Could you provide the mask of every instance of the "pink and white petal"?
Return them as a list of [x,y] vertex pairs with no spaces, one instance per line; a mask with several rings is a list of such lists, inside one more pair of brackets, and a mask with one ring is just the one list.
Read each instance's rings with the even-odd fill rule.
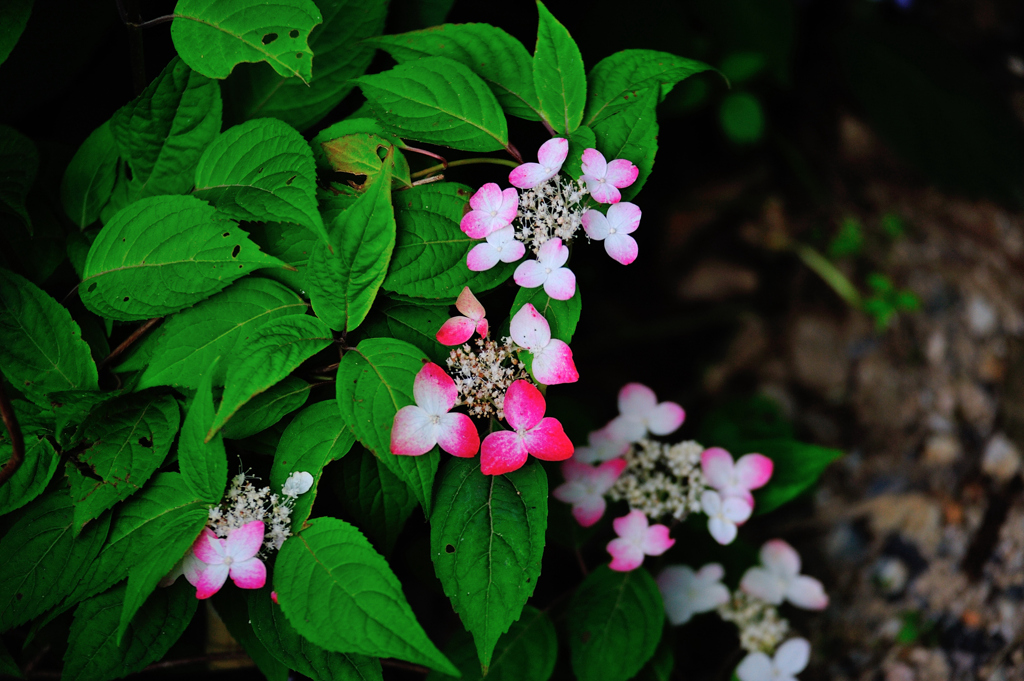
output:
[[592,432],[588,434],[588,443],[592,446],[596,448],[598,459],[603,461],[618,457],[624,456],[627,452],[629,448],[629,442],[622,440],[609,431],[607,425],[603,428]]
[[728,545],[736,538],[738,531],[735,524],[718,516],[713,516],[709,518],[708,525],[709,531],[712,537],[721,545]]
[[458,396],[458,390],[453,379],[439,365],[432,363],[426,363],[419,371],[414,381],[413,391],[416,404],[428,414],[433,415],[438,415],[448,412],[454,405]]
[[680,427],[685,419],[685,413],[681,406],[674,402],[665,401],[659,404],[652,410],[647,413],[647,422],[648,428],[654,435],[666,435],[670,434]]
[[568,141],[564,138],[552,138],[541,145],[538,151],[538,160],[544,166],[558,170],[566,159],[568,151]]
[[473,321],[479,321],[485,317],[485,309],[468,287],[464,287],[457,299],[455,304],[458,311]]
[[617,233],[629,234],[635,231],[638,227],[642,216],[642,212],[638,205],[628,202],[621,202],[609,207],[607,214],[607,219],[611,228],[615,229]]
[[517,216],[519,201],[519,195],[515,188],[503,189],[501,202],[500,206],[497,210],[497,217],[506,223],[511,223]]
[[775,539],[767,542],[762,546],[759,556],[762,563],[771,572],[790,578],[796,577],[800,573],[801,565],[801,558],[794,548],[782,539]]
[[705,565],[696,572],[696,576],[700,581],[708,583],[717,582],[721,580],[724,577],[725,573],[724,567],[720,564],[716,563],[710,563]]
[[742,681],[773,681],[774,675],[772,661],[764,652],[755,652],[747,655],[736,668],[736,676]]
[[[552,492],[552,496],[564,503],[576,505],[587,499],[591,498],[593,495],[585,482],[579,479],[571,479],[567,478],[566,481],[557,487]],[[578,463],[574,460],[563,462],[563,476],[564,474],[564,466],[571,463]]]
[[574,273],[567,268],[561,267],[553,270],[547,277],[543,284],[545,292],[552,298],[558,300],[569,300],[574,296],[576,288],[576,279]]
[[226,581],[229,573],[229,567],[223,564],[208,565],[197,574],[195,585],[197,589],[196,599],[205,599],[210,597],[219,591]]
[[541,350],[551,342],[551,335],[549,323],[536,309],[532,304],[527,303],[514,315],[510,323],[510,334],[513,340],[520,346],[534,352]]
[[620,189],[632,185],[636,180],[638,176],[639,170],[634,164],[625,159],[615,159],[607,164],[607,170],[605,177],[608,183]]
[[667,567],[658,575],[656,582],[662,595],[666,614],[671,624],[677,626],[688,622],[696,611],[690,598],[691,590],[694,584],[694,573],[690,567],[683,565],[673,565]]
[[192,547],[192,554],[200,561],[207,564],[218,564],[222,563],[224,558],[227,554],[223,539],[218,538],[209,528],[205,528],[195,541]]
[[639,546],[645,537],[649,526],[648,520],[644,513],[638,510],[634,510],[623,516],[613,520],[613,529],[619,537],[633,541]]
[[589,209],[581,216],[581,222],[585,232],[590,239],[599,241],[605,239],[610,233],[611,226],[606,216],[599,211],[594,209]]
[[238,587],[246,589],[258,589],[263,587],[266,582],[266,569],[264,563],[255,556],[249,559],[238,563],[231,564],[230,569],[230,575],[232,580]]
[[481,472],[485,475],[499,475],[517,470],[523,466],[528,457],[528,452],[524,444],[515,432],[509,431],[500,431],[487,434],[481,446]]
[[274,603],[279,605],[278,597],[276,591],[272,591],[271,594],[271,599]]
[[489,328],[488,321],[484,318],[479,320],[477,324],[476,329],[477,334],[482,337],[486,337],[488,333]]
[[765,568],[759,567],[750,567],[744,574],[741,580],[740,588],[743,592],[773,605],[780,605],[785,598],[786,582]]
[[482,243],[473,247],[467,255],[467,266],[470,271],[476,272],[489,270],[494,267],[504,254],[504,249],[501,253],[493,246],[488,243]]
[[738,499],[748,506],[753,509],[755,502],[753,495],[747,490],[740,487],[732,486],[721,490],[722,499],[734,498]]
[[557,419],[550,417],[545,417],[534,427],[525,434],[524,440],[529,453],[539,459],[547,461],[564,461],[573,455],[574,447],[565,433],[561,424]]
[[554,175],[552,172],[543,165],[536,163],[524,163],[511,171],[509,175],[509,182],[516,187],[523,189],[530,189],[542,183]]
[[718,447],[713,447],[704,450],[701,455],[701,466],[703,475],[708,485],[721,491],[731,485],[734,469],[734,462],[730,453],[722,448]]
[[638,255],[638,245],[634,238],[626,234],[621,234],[617,233],[609,235],[604,242],[604,246],[607,254],[614,260],[623,265],[628,265],[635,261]]
[[524,244],[516,240],[512,239],[507,244],[503,246],[500,255],[500,259],[502,262],[509,263],[515,262],[521,259],[525,253],[525,248]]
[[588,180],[587,184],[592,198],[599,203],[606,204],[617,204],[621,199],[621,195],[619,190],[608,182],[597,182]]
[[476,239],[482,239],[488,237],[494,230],[494,220],[488,212],[474,210],[464,215],[460,221],[460,229],[471,238]]
[[182,573],[190,584],[196,586],[200,578],[200,573],[209,566],[194,556],[191,549],[182,560]]
[[265,527],[263,521],[252,521],[232,530],[225,542],[226,554],[231,557],[234,563],[250,559],[259,552],[264,540]]
[[565,342],[553,338],[540,352],[534,352],[534,356],[532,368],[537,381],[545,385],[557,385],[575,382],[579,380],[579,375],[574,363],[571,349]]
[[433,421],[431,416],[418,406],[411,405],[402,408],[396,413],[391,433],[390,450],[392,454],[401,455],[417,456],[430,452],[437,443],[437,426]]
[[619,458],[603,462],[592,476],[594,487],[603,494],[614,485],[615,481],[619,478],[626,467],[628,463],[623,459]]
[[524,288],[535,288],[544,284],[548,276],[547,269],[536,260],[526,260],[519,265],[515,271],[513,277],[516,284]]
[[701,586],[700,591],[695,594],[692,604],[693,610],[698,613],[711,611],[724,604],[730,600],[730,592],[723,584],[715,582],[716,583],[705,584]]
[[780,672],[794,676],[804,670],[809,662],[810,652],[810,644],[805,638],[793,638],[786,641],[776,650],[773,661],[773,666]]
[[616,416],[605,428],[608,433],[617,440],[620,440],[627,443],[636,442],[643,438],[646,433],[646,427],[641,419],[631,414]]
[[719,515],[722,509],[722,497],[715,491],[706,489],[702,493],[700,499],[701,509],[706,515],[711,516]]
[[765,485],[772,476],[774,463],[771,459],[761,454],[754,453],[744,455],[737,460],[735,470],[736,477],[739,485],[749,490],[757,489]]
[[584,500],[573,505],[571,513],[582,528],[590,527],[599,521],[603,515],[606,509],[606,502],[603,496],[597,495],[588,497]]
[[502,203],[503,195],[502,191],[499,185],[495,183],[486,183],[477,190],[470,199],[469,203],[472,209],[489,213],[500,208]]
[[632,542],[626,539],[619,538],[609,542],[606,548],[613,558],[609,565],[610,569],[622,572],[626,572],[631,571],[642,565],[644,558],[644,554],[642,550]]
[[545,242],[538,251],[538,260],[544,267],[554,269],[562,267],[568,259],[569,252],[568,247],[564,246],[560,238],[553,238]]
[[820,581],[812,577],[801,575],[790,581],[785,598],[798,607],[811,610],[820,610],[827,607],[829,600]]
[[524,380],[516,380],[507,389],[503,405],[506,421],[515,429],[530,429],[540,423],[546,410],[546,403],[543,396],[537,388],[528,381]]
[[583,151],[581,166],[582,174],[592,176],[596,178],[602,178],[606,175],[608,165],[604,156],[597,150],[592,148],[588,148]]
[[731,496],[727,496],[722,501],[722,515],[731,522],[740,525],[744,523],[750,518],[754,506],[742,498]]
[[475,323],[473,320],[463,316],[458,316],[447,319],[442,325],[436,335],[437,341],[443,345],[452,346],[461,345],[471,338],[475,329]]
[[657,399],[653,390],[642,384],[636,382],[627,384],[618,393],[618,406],[620,413],[645,417],[657,406]]
[[669,528],[661,523],[650,527],[647,531],[641,548],[646,555],[657,556],[661,555],[675,544],[675,540],[669,537]]
[[475,456],[480,447],[479,432],[469,416],[459,413],[449,413],[441,416],[438,426],[437,440],[441,449],[456,457],[467,458]]

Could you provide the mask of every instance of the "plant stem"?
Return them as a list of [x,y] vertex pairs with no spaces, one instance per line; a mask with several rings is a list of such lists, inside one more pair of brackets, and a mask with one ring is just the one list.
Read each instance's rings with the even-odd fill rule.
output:
[[130,58],[133,86],[136,96],[140,94],[145,90],[147,83],[141,22],[138,0],[123,0],[125,6],[121,5],[122,0],[118,0],[119,10],[128,30]]
[[12,444],[12,455],[0,471],[0,485],[2,485],[14,475],[24,461],[24,440],[12,405],[3,389],[2,383],[0,383],[0,413]]
[[[488,157],[479,157],[477,158],[463,159],[447,162],[447,168],[476,164],[490,164],[501,165],[513,168],[517,168],[520,164],[512,160]],[[445,169],[444,163],[410,174],[412,179],[428,176]]]
[[809,246],[797,243],[792,243],[791,248],[804,263],[808,267],[821,277],[836,293],[853,308],[860,309],[862,304],[861,297],[856,288],[844,274],[840,271],[826,258],[817,251]]
[[384,666],[388,666],[412,671],[424,674],[428,674],[430,670],[423,666],[387,658],[384,658],[379,661]]
[[115,359],[125,351],[143,335],[162,320],[162,318],[153,318],[146,322],[137,329],[124,341],[118,346],[100,363],[99,368],[102,368]]

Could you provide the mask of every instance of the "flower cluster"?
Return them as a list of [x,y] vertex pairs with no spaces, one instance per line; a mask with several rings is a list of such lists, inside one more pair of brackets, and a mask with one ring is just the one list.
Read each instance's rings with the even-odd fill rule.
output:
[[632,509],[640,510],[650,518],[659,518],[670,516],[676,520],[684,520],[690,513],[701,512],[701,493],[705,487],[700,462],[703,447],[692,440],[670,445],[643,438],[628,450],[624,458],[626,475],[621,476],[607,492],[613,501],[625,500]]
[[500,342],[489,339],[478,339],[474,341],[475,349],[468,344],[452,350],[447,362],[458,391],[456,406],[466,406],[471,416],[482,418],[494,417],[504,419],[504,396],[509,386],[516,380],[526,377],[525,364],[517,358],[515,348],[511,338],[505,337]]

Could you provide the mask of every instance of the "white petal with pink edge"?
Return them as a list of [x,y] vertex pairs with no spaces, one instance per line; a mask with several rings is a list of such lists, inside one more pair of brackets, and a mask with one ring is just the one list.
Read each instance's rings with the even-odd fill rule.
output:
[[612,234],[604,242],[604,247],[608,255],[614,260],[623,265],[628,265],[635,261],[638,255],[638,245],[634,238],[626,234]]
[[644,557],[642,549],[633,542],[627,539],[619,538],[609,542],[607,546],[607,551],[612,555],[613,559],[609,565],[610,569],[617,571],[624,572],[632,571],[638,567],[643,563]]
[[607,164],[607,169],[605,175],[607,182],[617,188],[624,188],[633,184],[637,178],[640,170],[631,162],[625,159],[616,159]]
[[641,547],[645,554],[653,556],[657,556],[661,555],[675,544],[675,540],[670,538],[669,533],[669,527],[659,524],[649,527]]
[[474,321],[479,321],[485,317],[485,309],[468,287],[464,287],[457,299],[455,305],[458,310],[468,318]]
[[230,575],[232,580],[238,587],[246,589],[258,589],[264,587],[266,580],[266,569],[264,563],[257,558],[254,557],[244,561],[233,563],[230,567]]
[[190,581],[197,588],[196,599],[207,599],[216,593],[222,588],[228,577],[229,573],[229,566],[221,564],[210,564],[198,572],[194,583]]
[[538,161],[545,166],[556,168],[556,173],[564,162],[567,156],[568,150],[568,139],[556,137],[549,140],[542,144],[538,151]]
[[438,416],[449,411],[454,405],[458,396],[458,389],[453,380],[439,365],[432,363],[426,363],[420,370],[414,380],[413,391],[416,404],[422,408],[430,415]]
[[557,385],[575,382],[579,380],[579,375],[574,363],[571,348],[565,343],[557,339],[551,339],[545,347],[533,352],[533,373],[538,382],[545,385]]
[[454,456],[462,458],[468,458],[473,456],[479,451],[480,445],[479,434],[476,427],[467,415],[459,413],[448,413],[439,417],[437,441],[441,449]]
[[192,545],[192,554],[200,561],[207,564],[218,564],[222,563],[225,556],[227,555],[224,541],[216,536],[214,532],[208,528],[204,528],[202,532]]
[[230,532],[225,542],[226,554],[231,557],[234,563],[247,560],[258,553],[263,543],[265,530],[264,523],[260,521],[253,521],[234,529]]
[[563,267],[559,267],[548,274],[546,279],[543,284],[545,292],[553,299],[564,301],[570,299],[574,296],[576,288],[576,279],[574,273],[570,270]]
[[546,319],[540,314],[532,304],[527,303],[514,315],[510,323],[510,334],[513,340],[520,346],[533,352],[539,351],[549,344],[551,340],[550,326]]
[[747,490],[757,489],[765,485],[771,477],[774,465],[771,459],[761,454],[752,453],[743,456],[736,462],[735,471],[737,484]]
[[436,338],[438,342],[444,345],[449,346],[461,345],[471,338],[476,328],[476,323],[471,319],[461,316],[450,318],[444,322],[436,334]]
[[546,403],[543,396],[538,389],[526,380],[516,380],[507,389],[503,405],[506,421],[514,428],[518,430],[527,430],[533,428],[541,421],[546,410]]
[[820,610],[827,607],[829,600],[820,581],[812,577],[801,575],[793,579],[789,584],[786,593],[786,599],[794,605],[803,609]]
[[434,420],[435,417],[416,405],[409,405],[398,410],[395,416],[391,433],[390,450],[392,454],[401,455],[417,456],[430,452],[437,443],[438,427]]
[[526,260],[519,265],[515,271],[513,277],[516,284],[524,288],[536,288],[543,285],[547,279],[548,273],[543,265],[536,260]]
[[481,445],[481,472],[485,475],[499,475],[517,470],[525,464],[529,453],[521,438],[513,431],[499,431],[488,434],[484,439]]

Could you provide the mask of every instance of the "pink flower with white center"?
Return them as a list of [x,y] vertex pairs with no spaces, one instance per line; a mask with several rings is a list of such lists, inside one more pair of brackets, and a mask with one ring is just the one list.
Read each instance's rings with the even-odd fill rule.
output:
[[615,437],[605,428],[588,433],[588,445],[577,447],[574,456],[574,460],[583,463],[596,463],[624,456],[629,449],[630,444]]
[[558,174],[567,156],[568,150],[568,141],[563,138],[553,138],[544,143],[538,150],[538,157],[539,163],[525,163],[512,170],[509,176],[510,183],[517,187],[524,189],[530,189],[544,182]]
[[789,544],[779,538],[765,543],[760,550],[760,559],[763,567],[750,567],[741,579],[740,587],[745,593],[777,606],[786,600],[800,608],[818,610],[825,608],[829,603],[820,580],[800,574],[801,562],[799,555]]
[[598,203],[615,204],[621,200],[619,189],[627,187],[634,183],[638,176],[639,169],[629,161],[624,159],[615,159],[609,163],[598,150],[587,148],[582,155],[582,175],[580,179],[586,182],[590,194]]
[[262,561],[256,557],[263,543],[265,527],[262,521],[253,521],[232,530],[226,540],[218,538],[209,528],[205,528],[192,547],[192,552],[197,560],[186,564],[184,574],[187,580],[197,588],[196,598],[207,599],[221,589],[229,576],[239,588],[252,589],[262,588],[266,580],[266,569]]
[[486,183],[471,198],[469,203],[472,210],[463,216],[460,223],[461,230],[473,239],[481,239],[500,229],[511,225],[517,214],[519,201],[518,192],[511,188],[502,191],[496,183]]
[[457,309],[466,316],[455,316],[444,322],[436,335],[436,339],[442,344],[448,346],[461,345],[470,339],[475,331],[482,337],[486,337],[488,330],[488,323],[485,317],[485,309],[468,287],[464,287],[457,299],[455,304]]
[[713,447],[705,450],[701,455],[701,466],[704,477],[708,485],[715,489],[725,497],[741,497],[753,508],[754,500],[750,491],[761,487],[767,483],[773,472],[773,461],[764,455],[755,453],[743,455],[734,465],[733,459],[729,452],[721,448]]
[[641,209],[633,203],[623,202],[610,206],[606,216],[597,210],[590,209],[581,216],[582,225],[588,237],[596,241],[604,241],[604,247],[609,256],[621,264],[628,265],[636,259],[638,252],[638,246],[634,238],[629,235],[637,229],[641,218]]
[[552,298],[559,300],[569,300],[575,294],[576,282],[574,273],[563,265],[568,261],[569,251],[560,238],[553,238],[545,242],[538,251],[536,260],[527,260],[518,266],[513,276],[516,283],[525,288],[535,288],[543,285],[545,292]]
[[546,402],[538,389],[527,380],[515,380],[506,391],[503,407],[506,421],[515,430],[492,432],[486,436],[481,446],[481,472],[486,475],[498,475],[514,471],[523,466],[530,454],[541,460],[552,461],[564,461],[573,455],[573,445],[566,435],[559,421],[551,417],[544,417]]
[[661,572],[656,581],[663,597],[666,613],[671,624],[680,625],[689,621],[693,615],[711,611],[730,600],[730,591],[720,582],[724,576],[724,569],[720,564],[710,563],[695,571],[687,565],[668,566]]
[[551,337],[550,326],[546,320],[531,303],[526,303],[513,317],[510,324],[510,334],[514,342],[531,353],[533,357],[532,370],[537,382],[546,385],[552,385],[576,382],[579,376],[573,361],[572,351],[565,342]]
[[736,537],[738,532],[737,525],[743,524],[750,516],[753,508],[744,499],[737,497],[727,497],[723,499],[717,491],[705,490],[701,497],[701,505],[703,512],[709,516],[708,524],[709,532],[716,541],[723,545],[730,544]]
[[390,449],[392,454],[418,456],[431,451],[435,445],[455,456],[465,458],[474,456],[478,451],[480,444],[478,431],[469,416],[459,413],[449,413],[457,401],[458,393],[454,380],[437,364],[425,363],[414,379],[413,393],[416,404],[403,407],[396,412],[391,433]]
[[675,544],[675,540],[669,537],[669,528],[661,524],[650,526],[646,515],[637,509],[624,516],[613,520],[613,527],[619,538],[610,541],[607,546],[607,551],[614,557],[609,566],[612,570],[625,572],[633,570],[642,564],[645,555],[657,556],[662,554]]
[[512,263],[522,258],[525,253],[525,247],[523,243],[515,239],[515,229],[510,225],[489,234],[486,238],[486,242],[478,244],[471,249],[467,255],[467,268],[473,272],[490,270],[499,262]]
[[561,469],[565,482],[553,491],[553,496],[562,502],[572,504],[572,515],[582,527],[590,527],[602,517],[607,506],[603,495],[612,487],[627,465],[625,459],[614,459],[595,467],[572,460],[566,461],[562,464]]
[[749,653],[740,663],[736,669],[736,676],[742,681],[796,681],[796,675],[804,670],[809,662],[810,650],[810,644],[805,638],[794,638],[788,640],[778,647],[773,658],[762,652]]
[[684,422],[685,412],[676,402],[658,402],[655,393],[648,387],[638,383],[629,383],[622,388],[618,395],[619,414],[605,427],[612,436],[624,442],[636,442],[644,438],[648,432],[657,435],[666,435],[675,431]]

